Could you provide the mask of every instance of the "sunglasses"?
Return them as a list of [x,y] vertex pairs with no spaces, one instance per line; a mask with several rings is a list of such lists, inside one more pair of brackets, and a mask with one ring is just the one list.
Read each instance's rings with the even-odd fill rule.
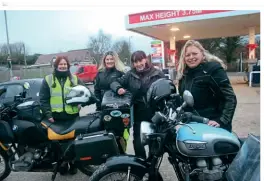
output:
[[105,56],[110,55],[114,56],[114,52],[113,51],[109,51],[104,54],[107,55]]

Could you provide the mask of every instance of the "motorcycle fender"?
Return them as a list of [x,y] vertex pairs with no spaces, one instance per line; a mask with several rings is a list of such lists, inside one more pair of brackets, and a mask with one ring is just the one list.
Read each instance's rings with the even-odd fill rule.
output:
[[143,176],[146,172],[146,171],[149,167],[147,163],[144,159],[139,158],[132,155],[124,155],[120,156],[114,156],[110,158],[106,161],[105,165],[110,168],[121,168],[119,169],[130,166],[131,168],[132,169],[136,171],[136,173],[141,173]]
[[0,147],[5,151],[9,150],[8,149],[1,141],[0,143]]

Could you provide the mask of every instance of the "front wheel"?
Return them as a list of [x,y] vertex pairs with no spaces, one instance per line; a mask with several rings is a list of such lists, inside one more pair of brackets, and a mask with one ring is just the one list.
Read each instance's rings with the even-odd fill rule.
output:
[[88,176],[91,176],[99,167],[99,165],[94,165],[80,164],[78,168],[82,173]]
[[11,171],[11,170],[8,163],[9,161],[9,160],[8,156],[6,152],[0,148],[0,181],[4,180],[4,179],[10,175]]
[[[129,169],[129,165],[121,167],[109,167],[104,164],[102,164],[93,174],[89,179],[89,181],[119,181],[123,180],[130,181],[150,181],[150,180],[147,173],[141,172],[139,172],[132,168],[133,169]],[[159,172],[158,174],[158,177],[156,181],[163,181],[163,179]]]

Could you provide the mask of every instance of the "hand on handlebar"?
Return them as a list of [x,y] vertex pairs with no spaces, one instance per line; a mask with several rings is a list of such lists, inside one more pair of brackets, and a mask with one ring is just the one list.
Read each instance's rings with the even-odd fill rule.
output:
[[49,118],[48,120],[52,123],[54,123],[55,122],[53,118]]
[[215,121],[211,120],[208,122],[209,127],[210,126],[216,127],[220,127],[220,124]]
[[121,88],[118,89],[118,94],[121,95],[122,95],[126,93],[125,89]]

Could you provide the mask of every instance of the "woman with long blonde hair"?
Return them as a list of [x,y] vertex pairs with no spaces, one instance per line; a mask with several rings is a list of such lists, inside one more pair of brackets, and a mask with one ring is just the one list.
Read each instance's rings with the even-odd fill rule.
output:
[[223,61],[219,58],[213,55],[203,48],[203,47],[198,41],[192,40],[188,40],[184,46],[181,52],[177,73],[176,81],[178,86],[178,92],[182,95],[184,90],[189,90],[192,94],[194,98],[194,112],[199,114],[201,116],[209,118],[210,120],[208,124],[217,127],[221,127],[229,131],[233,130],[232,129],[232,121],[236,107],[237,103],[237,99],[225,70],[226,66]]
[[112,51],[108,51],[103,55],[101,63],[98,69],[98,72],[95,79],[94,91],[95,95],[100,101],[100,102],[96,103],[96,108],[98,111],[101,110],[101,102],[105,91],[110,90],[110,84],[118,78],[119,78],[124,75],[124,69],[125,67],[123,63],[119,58],[118,54],[116,52]]

